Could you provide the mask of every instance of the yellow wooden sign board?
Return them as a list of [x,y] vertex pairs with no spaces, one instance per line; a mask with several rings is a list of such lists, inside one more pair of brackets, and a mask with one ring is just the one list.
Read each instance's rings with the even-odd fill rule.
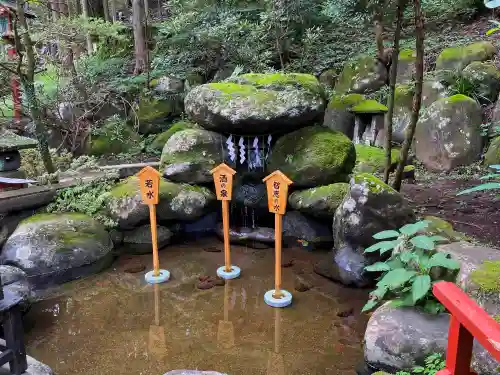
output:
[[137,173],[137,177],[139,178],[140,188],[142,199],[144,203],[150,205],[154,205],[158,204],[159,198],[159,186],[161,175],[157,170],[149,166],[147,166]]
[[209,172],[213,175],[213,177],[216,191],[216,195],[218,200],[226,201],[230,201],[232,197],[232,189],[233,177],[236,172],[230,167],[224,163],[220,164]]
[[266,184],[267,190],[268,204],[268,208],[271,213],[283,215],[285,214],[288,194],[288,187],[294,182],[281,172],[282,171],[277,170],[272,173],[263,179]]

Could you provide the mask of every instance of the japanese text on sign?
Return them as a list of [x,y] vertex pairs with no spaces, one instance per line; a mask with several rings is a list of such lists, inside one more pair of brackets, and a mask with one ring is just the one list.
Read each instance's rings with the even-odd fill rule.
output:
[[227,164],[222,163],[211,171],[212,175],[213,175],[216,192],[217,198],[219,200],[231,200],[233,174],[237,173],[233,169],[226,165]]

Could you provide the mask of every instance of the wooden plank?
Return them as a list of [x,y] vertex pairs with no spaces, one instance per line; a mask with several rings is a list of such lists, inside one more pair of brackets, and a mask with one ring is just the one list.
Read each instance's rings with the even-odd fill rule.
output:
[[[436,297],[448,310],[474,337],[497,361],[500,361],[500,325],[479,306],[464,292],[454,284],[450,282],[439,282],[433,285],[433,292]],[[450,331],[453,328],[450,324]]]

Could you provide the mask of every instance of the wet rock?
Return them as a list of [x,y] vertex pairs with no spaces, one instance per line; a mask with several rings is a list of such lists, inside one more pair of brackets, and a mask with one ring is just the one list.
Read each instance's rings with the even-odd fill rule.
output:
[[[56,375],[51,368],[28,355],[26,357],[28,366],[26,372],[22,375]],[[9,375],[11,374],[9,366],[9,363],[7,363],[0,368],[0,375]],[[5,346],[6,344],[5,340],[0,339],[0,345]]]
[[223,250],[220,247],[216,246],[212,246],[208,247],[204,247],[203,250],[207,252],[220,252]]
[[314,76],[305,74],[281,73],[273,74],[244,74],[223,82],[213,83],[197,86],[186,95],[185,102],[186,113],[196,122],[208,130],[234,134],[254,134],[285,133],[309,124],[313,122],[323,114],[324,106],[323,90],[320,84]]
[[[241,227],[239,228],[230,228],[230,232],[229,235],[231,243],[238,244],[243,244],[247,246],[251,247],[258,246],[255,248],[262,248],[259,244],[265,244],[267,248],[270,244],[274,244],[274,229],[265,227],[259,227],[253,228]],[[223,227],[221,222],[217,228],[216,234],[219,238],[223,239]]]
[[336,94],[331,97],[326,110],[323,122],[323,126],[335,131],[338,131],[346,135],[349,139],[353,139],[355,122],[355,115],[349,110],[354,106],[365,100],[364,96],[360,94],[348,94],[344,95],[340,94]]
[[500,91],[500,72],[497,68],[494,63],[486,62],[473,62],[465,68],[462,73],[462,76],[470,81],[476,88],[476,92],[480,101],[488,104],[496,99]]
[[225,284],[225,280],[221,278],[217,277],[214,281],[214,285],[217,286],[224,286]]
[[352,170],[355,164],[356,153],[353,143],[344,134],[319,126],[312,126],[287,134],[279,139],[274,146],[268,159],[267,171],[279,170],[289,177],[293,182],[293,187],[312,187],[339,182],[345,182],[347,176]]
[[174,232],[177,232],[183,235],[187,238],[198,238],[210,235],[215,233],[217,226],[219,218],[217,212],[213,212],[208,214],[193,222],[177,223]]
[[[449,314],[443,313],[434,316],[413,308],[391,308],[387,304],[375,310],[368,323],[364,338],[364,356],[369,365],[389,372],[412,368],[413,366],[422,365],[426,356],[435,353],[440,353],[444,356],[448,344]],[[498,364],[475,340],[472,367],[477,373],[491,375],[495,374]]]
[[31,305],[30,296],[31,298],[31,286],[28,280],[26,273],[22,270],[16,267],[7,265],[0,265],[0,276],[2,281],[3,287],[4,292],[7,297],[10,291],[15,298],[20,297],[22,301],[20,304],[22,312],[27,312]]
[[296,245],[297,240],[305,240],[314,247],[330,247],[333,243],[333,239],[331,230],[327,225],[301,214],[300,212],[294,211],[288,211],[283,217],[283,238],[285,243]]
[[[157,213],[158,219],[163,221],[170,220],[193,221],[201,217],[211,211],[215,203],[215,195],[207,188],[184,184],[178,184],[160,179],[159,202],[157,206]],[[107,211],[112,218],[117,221],[120,229],[132,229],[149,220],[149,210],[147,206],[143,204],[140,192],[139,181],[137,177],[133,176],[116,184],[107,197]]]
[[284,268],[289,268],[293,266],[295,262],[294,263],[294,259],[286,259],[288,260],[283,260],[281,266]]
[[324,186],[319,186],[314,188],[296,191],[290,194],[288,201],[291,208],[305,214],[321,219],[331,219],[333,216],[338,206],[342,201],[348,190],[348,183],[337,183]]
[[268,208],[267,203],[267,196],[266,187],[264,183],[252,183],[240,183],[236,184],[233,188],[232,202],[238,205],[261,210],[266,212]]
[[188,370],[174,370],[166,373],[163,375],[228,375],[226,374],[225,374],[213,371],[206,371]]
[[356,175],[351,179],[349,192],[335,213],[333,228],[336,248],[339,248],[345,244],[357,245],[352,248],[358,249],[367,248],[376,242],[372,235],[384,230],[398,229],[405,224],[415,221],[416,216],[405,200],[403,196],[377,178],[372,175],[363,173]]
[[124,270],[125,273],[138,273],[144,271],[146,268],[146,266],[139,261],[130,261],[125,265]]
[[61,214],[41,214],[33,216],[21,222],[5,244],[1,256],[1,261],[18,267],[26,272],[32,285],[37,288],[50,284],[59,284],[98,272],[109,265],[113,257],[112,252],[113,244],[109,235],[101,224],[86,215],[77,213],[65,213]]
[[214,281],[212,279],[209,279],[201,281],[197,284],[197,288],[201,290],[207,290],[213,288],[215,285]]
[[213,168],[225,160],[224,149],[225,137],[217,133],[201,129],[187,129],[175,133],[167,141],[163,149],[160,164],[160,169],[164,177],[174,182],[193,183],[205,183],[212,182],[213,178],[210,172]]
[[354,309],[355,308],[351,307],[344,310],[339,310],[341,311],[337,312],[337,316],[340,317],[345,318],[350,316],[353,315],[354,311]]
[[461,71],[473,61],[486,61],[493,57],[496,52],[495,46],[492,43],[484,41],[486,42],[478,42],[465,46],[445,48],[439,55],[436,62],[436,70],[450,70]]
[[386,84],[388,77],[388,71],[384,64],[371,56],[361,56],[355,60],[348,62],[344,65],[343,69],[339,76],[335,87],[335,91],[341,93],[371,93],[376,91]]
[[434,102],[420,117],[418,121],[415,136],[415,151],[417,158],[429,169],[437,171],[448,171],[460,165],[467,165],[479,159],[482,149],[482,138],[480,128],[482,117],[481,108],[475,100],[463,95],[454,95],[454,96]]
[[124,234],[121,232],[117,230],[114,229],[109,232],[110,236],[115,248],[123,244],[123,242]]
[[333,262],[330,256],[322,260],[315,264],[314,271],[321,276],[326,277],[334,281],[339,282],[347,286],[353,286],[362,288],[370,285],[374,282],[367,272],[363,269],[372,262],[364,256],[363,249],[346,244],[337,250],[333,249]]
[[299,292],[304,292],[309,290],[313,287],[310,284],[303,280],[298,278],[295,279],[295,284],[294,289]]
[[[124,250],[129,253],[134,254],[146,254],[152,252],[152,248],[151,225],[143,225],[133,230],[124,232]],[[169,244],[173,234],[168,228],[161,226],[157,226],[157,239],[158,249],[160,250]]]

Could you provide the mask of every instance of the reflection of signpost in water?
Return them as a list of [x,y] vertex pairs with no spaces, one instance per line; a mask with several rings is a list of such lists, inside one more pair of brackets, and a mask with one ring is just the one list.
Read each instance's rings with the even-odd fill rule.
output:
[[222,163],[210,171],[213,176],[216,191],[217,199],[221,201],[222,205],[223,225],[224,247],[225,265],[217,269],[217,275],[222,278],[227,279],[233,279],[239,277],[241,272],[240,268],[231,264],[230,251],[229,226],[229,202],[232,196],[232,184],[233,176],[236,172],[224,163]]
[[267,375],[284,375],[285,373],[283,357],[280,353],[280,333],[281,313],[280,309],[275,309],[275,321],[274,344],[274,350],[270,354],[267,367]]
[[154,298],[155,316],[154,323],[150,325],[149,334],[149,351],[153,354],[159,357],[166,355],[166,343],[165,336],[164,327],[160,325],[160,300],[159,287],[156,283],[154,286]]
[[264,299],[267,304],[273,307],[285,307],[291,304],[292,300],[292,295],[288,291],[281,289],[281,259],[282,237],[282,215],[286,213],[286,208],[288,192],[288,186],[294,182],[279,171],[275,171],[263,179],[267,186],[268,208],[270,212],[275,214],[275,289],[265,292]]
[[159,187],[161,175],[156,169],[146,166],[136,175],[139,179],[141,194],[143,202],[149,206],[151,231],[152,236],[153,262],[154,269],[145,274],[145,278],[148,283],[153,284],[167,281],[170,277],[170,272],[166,270],[161,270],[159,267],[159,262],[157,240],[156,208],[159,200]]
[[217,336],[217,340],[220,346],[226,349],[234,347],[235,343],[234,330],[233,323],[229,319],[229,286],[230,282],[228,279],[225,284],[224,291],[224,320],[220,320],[219,322]]

